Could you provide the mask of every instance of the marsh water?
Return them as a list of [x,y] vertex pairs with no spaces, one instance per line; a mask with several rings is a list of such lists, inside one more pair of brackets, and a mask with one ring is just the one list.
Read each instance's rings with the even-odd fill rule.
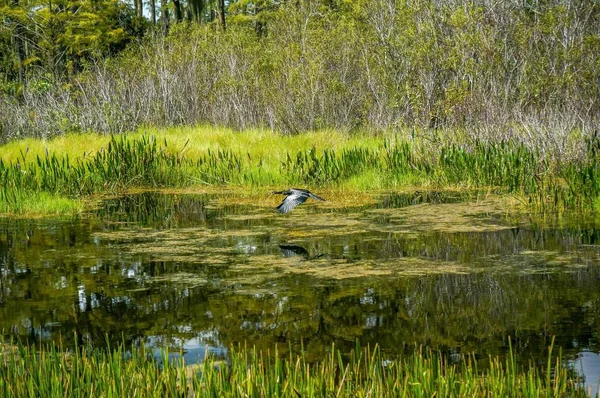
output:
[[349,352],[357,344],[379,344],[385,356],[394,357],[411,352],[420,345],[433,348],[455,359],[472,352],[484,362],[489,355],[505,355],[511,347],[523,360],[545,363],[551,340],[595,390],[598,379],[600,336],[600,223],[594,215],[583,217],[573,214],[545,218],[509,212],[504,199],[482,194],[466,196],[457,192],[416,192],[377,195],[370,199],[329,197],[327,202],[308,202],[285,216],[272,210],[279,198],[259,194],[246,196],[234,192],[174,193],[145,192],[101,201],[95,209],[72,219],[0,219],[0,327],[5,337],[31,341],[57,341],[104,346],[107,341],[183,348],[188,363],[202,358],[206,350],[223,356],[233,344],[243,343],[262,349],[277,347],[280,353],[303,350],[309,360],[322,357],[333,345]]

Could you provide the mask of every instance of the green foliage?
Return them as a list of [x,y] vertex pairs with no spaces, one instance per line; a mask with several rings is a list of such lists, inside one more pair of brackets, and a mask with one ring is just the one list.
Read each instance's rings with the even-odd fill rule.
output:
[[52,2],[34,0],[30,1],[11,1],[1,5],[2,26],[0,30],[0,47],[7,56],[6,62],[0,63],[0,82],[15,82],[36,92],[35,84],[30,87],[30,80],[34,80],[43,75],[52,77],[52,83],[59,83],[65,77],[81,70],[86,63],[120,51],[137,34],[144,33],[136,25],[131,9],[121,1],[111,0],[89,1],[60,0]]
[[302,149],[285,152],[282,160],[250,149],[237,151],[225,147],[209,148],[193,156],[185,156],[189,140],[180,148],[170,147],[165,139],[161,142],[153,136],[145,135],[130,140],[127,136],[111,137],[109,142],[98,150],[85,152],[79,157],[46,152],[45,156],[35,155],[35,159],[28,159],[28,148],[20,151],[18,157],[7,163],[0,159],[0,200],[4,203],[0,210],[7,212],[18,212],[28,207],[22,204],[33,194],[46,193],[52,197],[63,196],[74,198],[84,197],[99,192],[116,191],[134,187],[179,187],[193,184],[268,185],[277,184],[337,186],[353,181],[350,185],[360,185],[362,189],[387,188],[411,184],[446,187],[491,188],[528,199],[531,206],[548,210],[568,208],[589,209],[600,195],[600,137],[595,134],[586,140],[586,153],[582,158],[558,161],[549,159],[539,152],[531,150],[522,144],[506,141],[497,143],[477,141],[468,145],[444,144],[436,146],[418,144],[413,141],[382,140],[378,145],[353,146],[339,149]]
[[318,184],[335,183],[346,179],[352,176],[359,174],[366,169],[375,168],[382,165],[379,158],[379,151],[373,151],[369,149],[356,147],[347,150],[343,150],[339,157],[334,150],[324,150],[322,156],[319,156],[315,148],[308,151],[304,151],[298,152],[294,158],[288,155],[284,168],[290,175],[295,175],[299,182],[310,184]]
[[514,192],[524,188],[527,193],[535,190],[535,175],[547,167],[540,155],[529,150],[521,144],[513,144],[509,142],[501,142],[495,145],[487,145],[476,142],[471,149],[454,145],[447,148],[441,148],[440,167],[445,173],[448,182],[455,184],[481,184],[488,186],[508,187],[509,191]]
[[84,205],[79,200],[67,198],[63,196],[52,194],[45,192],[34,192],[18,189],[5,189],[0,196],[0,213],[15,213],[26,214],[30,216],[43,215],[58,215],[73,214],[78,212],[84,210]]
[[23,203],[30,195],[42,192],[70,197],[78,197],[102,191],[111,191],[133,186],[154,187],[169,185],[185,185],[188,180],[185,172],[187,167],[191,167],[192,163],[184,160],[177,154],[171,154],[166,151],[166,141],[162,147],[154,138],[144,137],[138,140],[129,140],[123,136],[118,138],[113,137],[106,147],[93,154],[87,154],[73,161],[66,155],[61,157],[47,152],[45,157],[36,156],[35,161],[28,161],[26,152],[21,151],[20,156],[15,163],[6,164],[0,159],[0,180],[2,184],[0,199],[4,204],[4,211],[18,211],[23,208]]
[[516,355],[511,352],[505,361],[491,357],[489,370],[479,372],[475,358],[469,357],[454,365],[436,353],[428,350],[418,350],[412,355],[399,359],[387,359],[377,346],[362,348],[358,345],[347,357],[333,346],[327,355],[314,363],[308,362],[304,356],[280,357],[275,346],[274,353],[262,352],[244,347],[233,349],[227,364],[209,356],[200,366],[186,366],[182,360],[170,361],[168,349],[164,351],[160,359],[155,359],[144,347],[128,352],[121,346],[109,352],[78,347],[70,354],[53,347],[19,346],[5,353],[0,364],[0,390],[5,397],[27,396],[34,394],[47,397],[57,397],[93,394],[100,396],[154,396],[169,397],[190,396],[273,397],[328,396],[352,397],[361,396],[395,397],[414,396],[445,396],[449,397],[504,396],[540,397],[553,396],[586,396],[580,381],[572,375],[561,361],[560,354],[556,360],[550,346],[546,369],[535,364],[524,367],[516,366]]
[[[0,118],[4,140],[20,135],[53,135],[75,130],[114,133],[133,130],[139,127],[207,123],[240,129],[266,127],[289,133],[325,128],[378,131],[417,125],[424,128],[461,127],[475,139],[483,129],[487,138],[496,139],[508,129],[515,129],[514,139],[544,151],[550,146],[563,157],[563,138],[578,128],[589,132],[598,122],[600,95],[598,59],[600,52],[600,6],[592,1],[566,7],[563,2],[540,2],[482,7],[467,1],[449,3],[431,0],[412,2],[364,1],[228,2],[228,27],[225,32],[209,24],[173,23],[166,34],[158,31],[135,42],[123,53],[100,62],[97,58],[120,50],[136,33],[130,11],[119,7],[111,0],[104,0],[96,13],[87,2],[81,2],[81,13],[52,12],[45,6],[34,11],[44,29],[33,39],[39,45],[24,55],[12,39],[17,29],[29,27],[22,7],[5,6],[5,29],[0,32],[0,46],[7,55],[0,65],[5,74],[0,101]],[[28,85],[12,86],[19,74],[39,69],[52,75],[52,90],[40,90]],[[180,4],[198,8],[189,15],[193,21],[208,21],[215,17],[215,3],[199,1]],[[72,77],[65,86],[56,84],[54,70],[71,70],[76,71],[89,62],[86,72]],[[28,91],[18,103],[10,97],[23,94]],[[65,53],[66,63],[56,55]]]
[[593,135],[585,139],[586,157],[584,161],[569,164],[565,164],[560,167],[558,174],[563,184],[555,185],[550,188],[551,194],[555,197],[555,201],[560,200],[577,204],[581,206],[592,207],[592,203],[582,203],[582,197],[597,198],[600,196],[600,136],[597,130]]

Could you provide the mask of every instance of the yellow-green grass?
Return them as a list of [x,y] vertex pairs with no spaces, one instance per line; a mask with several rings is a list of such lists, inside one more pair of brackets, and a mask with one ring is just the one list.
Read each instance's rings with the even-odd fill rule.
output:
[[[294,135],[282,135],[270,130],[257,130],[235,131],[230,129],[207,126],[198,126],[194,127],[176,127],[163,129],[147,128],[126,135],[130,140],[137,140],[144,136],[152,136],[159,142],[167,141],[169,153],[182,155],[191,160],[197,160],[209,151],[228,150],[234,153],[248,154],[255,159],[262,158],[261,172],[274,178],[273,183],[286,183],[285,179],[280,178],[280,169],[288,154],[293,154],[299,151],[314,148],[319,152],[325,149],[341,150],[358,146],[365,148],[374,148],[381,143],[382,139],[370,135],[348,134],[340,131],[330,130],[317,131]],[[60,158],[67,156],[73,161],[88,158],[107,146],[110,140],[110,136],[91,133],[69,134],[47,140],[30,138],[9,142],[0,148],[0,160],[9,163],[18,161],[23,162],[22,157],[24,153],[27,161],[34,161],[38,155],[42,159],[48,154],[54,154]],[[360,188],[363,184],[352,182],[346,185],[351,189]],[[200,178],[192,183],[203,184],[204,180]]]
[[[270,130],[260,130],[256,129],[241,131],[209,126],[198,126],[194,127],[176,127],[161,129],[151,128],[141,129],[126,136],[133,140],[149,134],[162,143],[166,138],[170,152],[182,152],[191,159],[197,159],[209,150],[227,149],[234,152],[249,153],[254,157],[262,157],[268,160],[267,166],[276,166],[290,153],[315,147],[319,151],[326,149],[334,149],[338,150],[357,146],[374,148],[381,143],[381,138],[370,135],[349,134],[333,130],[325,130],[293,135],[282,135]],[[107,145],[111,136],[91,133],[69,134],[47,140],[30,138],[10,142],[0,147],[0,159],[7,163],[19,159],[27,151],[27,159],[35,159],[36,155],[43,157],[48,152],[60,156],[67,155],[72,159],[82,158],[96,152]]]
[[[291,182],[281,176],[280,169],[288,154],[313,148],[319,151],[326,149],[341,150],[354,147],[373,148],[382,143],[382,138],[370,135],[350,134],[332,130],[311,132],[295,135],[282,135],[269,130],[257,130],[235,131],[230,129],[206,126],[176,127],[164,129],[146,128],[127,134],[129,140],[138,140],[143,137],[153,136],[158,142],[167,142],[167,152],[196,161],[209,151],[229,150],[235,153],[247,154],[256,159],[264,159],[260,167],[262,175],[270,176],[270,189]],[[69,134],[46,140],[29,138],[10,142],[0,147],[0,160],[7,164],[19,162],[25,170],[39,158],[43,159],[54,154],[59,160],[66,156],[73,162],[89,159],[109,144],[111,137],[106,135],[87,133],[85,134]],[[0,213],[24,213],[29,215],[67,213],[82,209],[82,202],[59,195],[36,192],[29,192],[17,209],[0,202]],[[377,170],[372,169],[347,181],[340,181],[340,188],[352,191],[362,191],[389,186]],[[205,179],[192,177],[190,181],[192,185],[205,185]]]
[[6,163],[15,162],[21,159],[21,154],[26,154],[27,161],[34,161],[37,156],[44,158],[47,153],[62,156],[68,155],[72,159],[82,158],[87,155],[98,150],[102,147],[107,145],[111,136],[87,133],[88,134],[70,134],[56,137],[48,140],[29,138],[10,142],[0,147],[0,159]]
[[419,349],[403,358],[388,358],[377,348],[362,348],[357,345],[350,353],[342,353],[333,346],[324,357],[309,362],[302,354],[281,356],[275,346],[272,352],[261,352],[243,347],[230,350],[228,359],[206,357],[201,365],[186,365],[183,360],[169,360],[168,350],[157,361],[144,347],[128,352],[121,346],[109,351],[79,347],[69,353],[59,347],[9,346],[0,351],[0,394],[5,397],[37,396],[52,397],[76,396],[153,397],[327,397],[412,397],[416,396],[473,397],[506,396],[537,397],[561,396],[586,397],[581,380],[549,348],[547,363],[522,365],[511,350],[506,359],[488,358],[489,367],[479,370],[476,359],[467,355],[454,364],[435,351]]
[[25,195],[19,200],[19,208],[15,208],[6,201],[0,201],[0,214],[25,214],[29,217],[41,217],[79,213],[85,209],[85,204],[83,200],[74,198],[70,198],[45,192],[37,192]]
[[[115,193],[134,188],[169,188],[215,185],[233,187],[298,186],[341,189],[348,191],[372,191],[385,189],[428,188],[487,188],[522,196],[525,203],[588,207],[598,198],[600,190],[600,172],[597,167],[597,158],[600,151],[600,138],[594,137],[587,142],[587,157],[577,160],[550,160],[537,152],[510,141],[492,143],[476,142],[468,144],[436,143],[407,134],[349,134],[338,131],[326,130],[293,135],[283,135],[267,130],[250,130],[239,132],[222,128],[201,126],[164,129],[145,129],[124,136],[112,137],[94,134],[67,135],[50,140],[27,139],[12,142],[0,147],[0,202],[0,212],[25,213],[42,210],[27,203],[39,198],[41,202],[51,202],[63,196],[74,199],[107,192]],[[74,209],[62,203],[47,207],[49,212]]]

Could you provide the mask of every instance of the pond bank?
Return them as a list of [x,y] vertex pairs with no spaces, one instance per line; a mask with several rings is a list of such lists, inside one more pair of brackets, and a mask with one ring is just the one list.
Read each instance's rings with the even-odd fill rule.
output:
[[198,127],[146,132],[110,137],[91,134],[64,136],[48,141],[30,139],[12,142],[0,148],[0,213],[37,215],[52,214],[67,214],[80,211],[94,195],[112,194],[135,188],[178,188],[198,186],[251,187],[298,186],[335,189],[340,192],[364,193],[377,190],[426,189],[487,189],[491,192],[510,194],[519,198],[526,207],[555,212],[570,209],[588,210],[598,207],[600,191],[600,170],[597,166],[600,152],[600,137],[588,139],[586,154],[577,158],[556,159],[510,141],[453,143],[392,134],[377,137],[370,135],[350,135],[339,132],[325,131],[286,136],[271,132],[255,130],[236,133],[232,131]]

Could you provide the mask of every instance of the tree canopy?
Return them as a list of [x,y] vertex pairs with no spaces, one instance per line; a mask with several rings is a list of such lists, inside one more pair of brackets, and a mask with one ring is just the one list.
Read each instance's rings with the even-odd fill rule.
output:
[[116,53],[124,48],[133,38],[142,34],[147,23],[144,19],[137,18],[130,7],[118,0],[2,0],[0,8],[0,49],[3,55],[0,70],[5,84],[12,81],[23,85],[32,77],[44,77],[56,80],[80,71],[86,63]]
[[141,126],[208,123],[238,128],[267,127],[289,132],[326,128],[349,130],[360,128],[380,130],[415,125],[427,128],[499,126],[506,132],[516,125],[530,124],[538,132],[548,127],[565,134],[574,128],[597,126],[600,101],[600,5],[596,2],[572,2],[564,0],[510,2],[418,0],[409,2],[380,0],[176,0],[124,2],[113,0],[0,0],[0,136],[12,137],[24,134],[55,134],[68,131],[122,132]]

